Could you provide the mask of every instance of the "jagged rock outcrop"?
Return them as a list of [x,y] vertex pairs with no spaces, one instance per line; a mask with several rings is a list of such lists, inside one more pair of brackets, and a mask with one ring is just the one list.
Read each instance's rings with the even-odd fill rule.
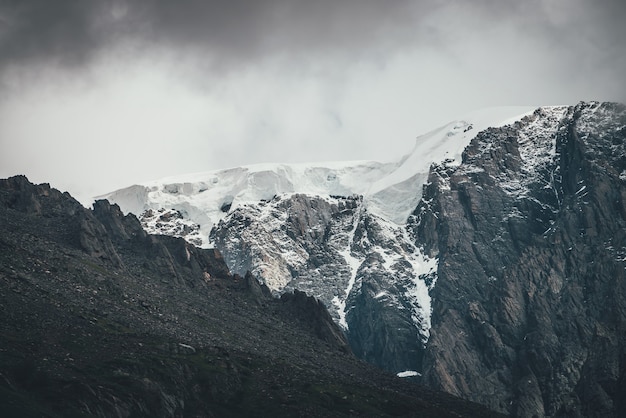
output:
[[84,211],[82,205],[73,199],[70,199],[68,194],[51,188],[49,184],[34,185],[24,176],[16,176],[11,178],[0,180],[2,188],[6,191],[2,198],[7,208],[25,212],[33,216],[42,216],[48,218],[61,218],[65,216],[71,216],[76,217],[76,222],[63,229],[59,227],[57,232],[66,243],[81,249],[91,255],[107,261],[116,266],[120,265],[121,261],[102,225],[98,223],[91,212]]
[[299,290],[319,298],[330,311],[336,323],[342,326],[353,352],[360,358],[396,373],[408,370],[419,370],[421,366],[421,354],[428,337],[430,309],[427,285],[423,278],[434,266],[434,260],[423,257],[410,241],[403,228],[368,212],[362,197],[324,197],[296,194],[289,196],[278,196],[271,200],[257,205],[246,205],[233,210],[212,231],[211,238],[233,271],[242,274],[249,270],[277,293]]
[[429,255],[438,257],[437,283],[432,292],[432,327],[424,359],[424,383],[516,416],[624,416],[625,412],[626,343],[626,107],[609,103],[582,103],[573,107],[544,108],[508,127],[487,130],[476,137],[465,151],[461,166],[441,165],[433,167],[421,202],[408,223],[417,243]]

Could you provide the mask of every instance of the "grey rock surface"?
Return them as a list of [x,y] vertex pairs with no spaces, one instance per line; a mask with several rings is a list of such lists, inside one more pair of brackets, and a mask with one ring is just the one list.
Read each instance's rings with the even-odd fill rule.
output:
[[422,201],[410,221],[417,244],[439,259],[437,286],[432,290],[433,304],[432,329],[424,357],[424,383],[516,416],[624,416],[625,410],[626,306],[626,108],[617,104],[582,103],[573,107],[540,110],[512,126],[483,132],[467,147],[461,166],[439,165],[433,169]]

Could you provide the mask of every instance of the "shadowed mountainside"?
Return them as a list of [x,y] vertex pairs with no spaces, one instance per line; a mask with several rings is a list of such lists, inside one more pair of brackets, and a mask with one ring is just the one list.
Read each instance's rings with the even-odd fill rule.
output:
[[23,175],[0,181],[0,332],[0,397],[4,416],[36,417],[98,416],[195,417],[242,416],[497,416],[480,406],[412,384],[355,359],[343,335],[321,303],[301,292],[288,293],[279,299],[271,297],[267,289],[250,276],[231,276],[218,251],[198,249],[179,238],[147,235],[134,215],[124,216],[117,206],[99,200],[89,211],[69,196],[45,185],[32,185]]

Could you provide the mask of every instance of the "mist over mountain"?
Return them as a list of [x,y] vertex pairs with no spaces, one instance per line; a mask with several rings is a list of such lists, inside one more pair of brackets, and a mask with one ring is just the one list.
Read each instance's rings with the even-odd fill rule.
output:
[[218,250],[230,270],[239,275],[251,274],[276,295],[297,289],[320,299],[358,357],[392,372],[516,416],[619,416],[624,413],[624,357],[626,232],[626,109],[620,104],[591,102],[570,106],[556,106],[533,109],[493,109],[471,115],[418,138],[414,149],[396,162],[337,162],[314,164],[273,164],[242,167],[167,179],[123,189],[104,196],[127,212],[136,213],[146,231],[182,237],[200,246]]

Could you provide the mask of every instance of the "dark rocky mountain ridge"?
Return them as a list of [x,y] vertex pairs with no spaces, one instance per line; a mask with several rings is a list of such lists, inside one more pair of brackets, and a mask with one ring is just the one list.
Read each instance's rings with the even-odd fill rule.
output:
[[[626,416],[625,369],[626,166],[626,108],[616,103],[583,102],[573,106],[544,107],[510,125],[480,131],[466,148],[461,163],[449,161],[432,165],[425,188],[414,192],[422,198],[404,226],[394,225],[370,212],[362,196],[319,196],[294,193],[226,209],[226,215],[210,234],[231,269],[241,274],[251,270],[262,282],[280,278],[274,288],[303,290],[319,298],[330,310],[335,321],[342,325],[354,354],[394,373],[406,370],[422,373],[415,380],[515,416],[525,417]],[[471,127],[461,123],[448,133],[453,139]]]
[[483,407],[446,394],[434,392],[390,375],[354,358],[342,333],[319,300],[297,291],[275,298],[251,276],[231,275],[218,251],[199,249],[179,238],[147,235],[134,215],[123,215],[117,206],[98,200],[90,211],[69,196],[45,185],[33,185],[23,176],[0,180],[0,311],[3,318],[0,327],[0,395],[3,416],[29,417],[106,416],[196,417],[258,416],[498,416]]
[[408,222],[416,241],[429,255],[438,257],[437,284],[432,291],[433,309],[431,334],[424,355],[424,383],[517,416],[626,416],[626,173],[626,107],[610,103],[584,103],[559,110],[540,110],[511,126],[484,131],[466,148],[461,166],[440,165],[433,167],[422,201]]
[[[168,342],[152,345],[148,359],[137,367],[153,382],[163,371],[148,364],[164,364],[182,389],[173,397],[204,410],[224,396],[228,400],[212,411],[246,413],[255,408],[274,412],[277,403],[250,395],[250,390],[269,390],[289,414],[419,415],[413,408],[396,409],[373,394],[391,385],[409,404],[424,391],[369,369],[365,376],[348,352],[394,373],[405,370],[421,373],[411,380],[480,403],[503,413],[524,417],[617,417],[626,415],[626,281],[626,106],[613,103],[584,102],[574,106],[544,107],[512,124],[479,132],[466,148],[461,163],[446,161],[432,165],[418,205],[402,227],[370,212],[362,196],[280,195],[255,203],[223,208],[224,217],[211,233],[218,251],[200,250],[176,238],[147,236],[133,216],[125,217],[116,206],[99,201],[92,211],[81,211],[78,203],[60,203],[60,193],[41,185],[36,192],[5,192],[7,236],[2,240],[4,281],[18,295],[8,311],[31,315],[25,294],[41,288],[68,301],[78,298],[78,321],[49,296],[42,299],[63,315],[59,323],[79,324],[96,317],[96,330],[115,341],[112,358],[137,359],[125,341],[132,339],[146,347],[145,335]],[[49,360],[30,365],[14,350],[6,381],[15,388],[38,381]],[[213,383],[228,375],[230,389],[204,400],[198,399],[195,374],[179,373],[180,369],[201,371],[218,356],[220,368],[210,367]],[[164,232],[198,238],[199,229],[181,213],[163,208],[150,213],[150,222],[161,222]],[[143,398],[150,392],[131,368],[122,366]],[[172,405],[170,383],[161,386],[160,405]],[[274,300],[257,279],[288,292]],[[40,281],[61,271],[72,271],[71,281]],[[148,406],[124,399],[124,408],[145,411]],[[46,248],[61,256],[47,269]],[[7,345],[19,334],[16,329],[6,328]],[[104,380],[108,391],[118,382],[107,374]],[[338,379],[343,383],[331,391],[325,383]],[[375,407],[362,401],[370,396],[381,400]],[[8,180],[10,190],[22,187],[16,178]],[[28,341],[39,341],[46,332],[39,330]],[[45,195],[53,195],[56,203],[47,208]],[[16,232],[27,218],[29,231]],[[345,404],[346,386],[363,388],[351,391]],[[52,340],[57,348],[65,327]],[[32,245],[42,251],[21,252]],[[58,218],[71,217],[59,228]],[[274,386],[258,383],[270,378]]]
[[[393,372],[413,370],[423,375],[415,380],[516,416],[626,416],[624,401],[626,299],[624,275],[626,264],[626,111],[623,104],[584,102],[574,106],[544,107],[508,126],[481,131],[465,149],[461,163],[444,162],[433,165],[419,205],[407,221],[405,232],[370,213],[360,196],[324,198],[301,195],[279,197],[259,205],[246,205],[231,212],[212,232],[216,244],[235,271],[254,271],[261,279],[276,273],[266,269],[268,265],[283,265],[291,287],[303,289],[344,312],[346,336],[356,355]],[[408,296],[423,282],[431,299],[430,306],[417,303]],[[336,303],[345,288],[343,307]],[[290,250],[299,255],[298,262],[288,255]],[[430,270],[419,266],[434,264]]]

